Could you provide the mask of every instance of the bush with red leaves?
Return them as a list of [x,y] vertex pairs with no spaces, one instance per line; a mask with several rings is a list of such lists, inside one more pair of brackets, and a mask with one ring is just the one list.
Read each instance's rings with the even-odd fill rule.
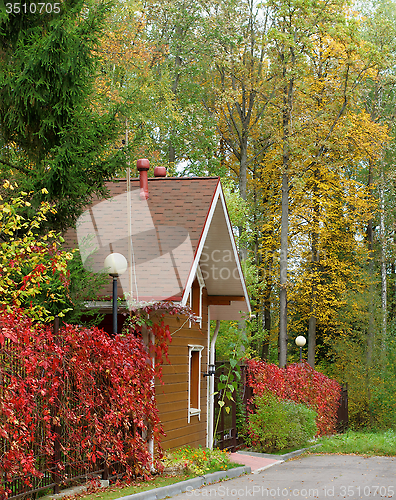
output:
[[[116,462],[123,464],[127,475],[144,475],[150,472],[152,464],[146,438],[151,435],[158,447],[162,432],[154,395],[153,378],[157,373],[152,364],[150,354],[139,335],[118,335],[113,337],[98,328],[89,328],[66,325],[55,335],[52,328],[47,325],[34,323],[20,309],[8,314],[3,308],[0,312],[0,442],[1,446],[0,469],[4,479],[9,480],[18,476],[29,485],[31,476],[42,476],[38,458],[48,466],[52,463],[57,432],[61,429],[61,451],[65,461],[109,464]],[[155,332],[162,337],[158,345],[164,347],[167,334],[166,327]],[[8,495],[0,483],[0,497]],[[58,465],[58,474],[62,477],[63,464]]]
[[261,360],[252,359],[247,361],[248,371],[248,381],[253,390],[254,395],[260,396],[269,391],[280,398],[304,404],[317,412],[316,422],[319,436],[334,434],[340,397],[341,386],[335,381],[315,370],[306,363],[289,365],[285,368],[280,368],[272,364],[268,364]]

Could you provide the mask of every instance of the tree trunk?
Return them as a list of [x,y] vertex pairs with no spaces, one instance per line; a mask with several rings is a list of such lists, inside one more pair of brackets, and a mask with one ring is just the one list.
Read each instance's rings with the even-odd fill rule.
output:
[[309,365],[313,368],[315,367],[315,360],[316,338],[316,324],[317,320],[313,309],[311,309],[311,315],[309,319],[308,342],[308,361]]
[[385,222],[384,182],[384,174],[382,170],[379,192],[380,198],[380,228],[381,250],[381,294],[382,316],[382,325],[381,348],[381,357],[382,363],[384,362],[383,355],[385,351],[386,344],[387,324],[387,283],[386,260],[386,243]]
[[[270,249],[262,244],[262,239],[266,237],[268,233],[272,234],[273,229],[268,229],[262,230],[262,219],[258,215],[258,204],[262,203],[263,205],[269,201],[269,197],[257,192],[256,181],[253,184],[253,193],[254,211],[253,215],[255,232],[255,246],[254,257],[258,275],[258,282],[265,284],[264,289],[259,289],[256,300],[259,305],[258,309],[259,313],[259,321],[257,321],[257,326],[262,328],[265,333],[261,346],[261,352],[260,356],[262,360],[268,360],[269,356],[269,348],[271,324],[271,295],[273,284],[272,268],[273,258],[270,254]],[[257,171],[256,165],[253,166],[253,181],[260,180],[262,183],[261,173]],[[265,257],[263,260],[263,253]]]
[[279,333],[279,367],[285,367],[287,363],[287,268],[288,238],[288,213],[289,203],[288,196],[289,192],[288,177],[287,171],[282,173],[282,204],[281,227],[281,238],[280,261],[280,310]]
[[168,163],[170,167],[174,167],[175,163],[176,155],[175,149],[172,143],[173,132],[172,130],[171,134],[168,152]]
[[271,325],[271,303],[272,281],[271,269],[272,261],[272,257],[266,262],[267,268],[264,277],[266,285],[263,292],[262,299],[262,316],[263,328],[267,333],[268,331],[266,340],[262,343],[261,359],[267,360],[269,356],[269,348]]
[[311,239],[311,264],[312,268],[311,273],[311,297],[310,312],[308,334],[308,363],[313,369],[315,366],[316,335],[317,315],[317,307],[316,303],[317,299],[318,273],[318,267],[320,258],[319,249],[319,241],[320,237],[319,232],[320,210],[319,201],[319,192],[318,185],[320,182],[320,172],[317,167],[314,174],[314,185],[312,190],[314,206],[313,209],[313,215]]
[[395,261],[393,261],[390,266],[390,272],[389,287],[387,287],[389,291],[389,317],[392,323],[394,321],[395,317],[395,293],[396,295],[395,280],[396,268]]
[[247,152],[247,141],[243,140],[241,144],[241,155],[240,159],[239,180],[238,178],[239,186],[239,192],[242,199],[245,200],[247,199],[247,165],[248,161]]
[[[280,259],[280,309],[279,332],[279,367],[285,367],[287,363],[287,283],[288,251],[289,201],[289,174],[290,152],[289,146],[290,134],[290,126],[292,110],[294,82],[292,77],[285,85],[283,92],[282,126],[283,130],[282,141],[282,188],[281,211],[281,236]],[[283,65],[283,76],[286,80],[287,74],[286,62],[282,53],[281,58]]]
[[266,287],[265,297],[263,304],[263,323],[264,329],[268,334],[268,338],[263,342],[262,346],[261,359],[268,360],[269,354],[269,339],[271,328],[271,312],[270,308],[271,304],[270,299],[270,290],[267,290],[271,287]]
[[[370,405],[371,399],[371,370],[373,362],[373,356],[375,332],[375,327],[374,316],[375,306],[374,302],[375,292],[374,285],[370,283],[369,292],[369,302],[368,306],[369,314],[369,321],[367,335],[366,367],[366,383],[367,399]],[[372,278],[374,275],[374,256],[373,219],[370,219],[368,223],[366,235],[369,252],[369,272]],[[369,162],[368,185],[369,190],[371,190],[373,186],[373,162],[370,158]],[[369,413],[370,425],[371,427],[374,421],[371,406],[370,407]]]
[[[247,154],[247,140],[243,140],[241,144],[241,156],[240,160],[239,181],[239,192],[242,199],[245,200],[247,199],[247,165],[248,161]],[[241,243],[239,251],[240,251],[240,257],[242,261],[247,260],[247,249],[246,244]],[[240,226],[239,231],[240,236],[244,235],[243,234],[244,228]]]
[[[182,64],[182,60],[180,56],[176,54],[175,61],[175,75],[174,80],[172,86],[172,92],[174,95],[175,102],[176,100],[176,95],[180,78],[180,68]],[[174,168],[176,160],[176,151],[173,142],[174,130],[173,127],[170,131],[169,143],[168,156],[168,163],[171,168]],[[176,31],[177,31],[178,36],[182,36],[182,30],[179,26]]]
[[[370,367],[372,362],[374,341],[374,332],[375,328],[374,321],[374,305],[373,298],[375,295],[374,285],[370,285],[369,302],[368,306],[369,308],[369,321],[367,335],[367,347],[366,358],[367,366]],[[373,220],[369,219],[366,231],[366,236],[369,252],[369,272],[372,277],[374,273],[374,257],[373,253],[374,249],[373,240]],[[368,186],[369,190],[372,189],[373,183],[373,163],[371,158],[369,162],[368,182]]]

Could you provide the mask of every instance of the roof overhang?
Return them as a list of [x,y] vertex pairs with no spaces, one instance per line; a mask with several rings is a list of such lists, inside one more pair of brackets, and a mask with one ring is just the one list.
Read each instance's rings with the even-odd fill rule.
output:
[[233,320],[240,319],[244,316],[250,316],[251,311],[248,294],[227,208],[220,181],[216,188],[208,214],[194,258],[185,288],[182,300],[183,305],[187,303],[188,297],[199,265],[210,300],[210,319],[216,319]]
[[[140,198],[140,190],[136,188],[90,206],[78,220],[76,230],[82,260],[85,267],[94,272],[105,272],[104,263],[107,254],[116,252],[127,257],[128,271],[119,277],[119,295],[125,294],[133,300],[148,302],[164,300],[179,302],[186,306],[193,282],[198,273],[202,277],[209,296],[211,319],[235,320],[250,314],[250,303],[221,184],[219,178],[216,185],[212,183],[209,197],[206,189],[206,201],[201,209],[199,226],[188,224],[184,227],[183,220],[187,222],[196,218],[192,202],[173,206],[173,211],[168,218],[165,206]],[[154,187],[162,186],[162,181],[156,180],[151,188],[155,197]],[[109,296],[111,292],[111,281],[102,294]],[[190,194],[198,194],[193,183],[190,187]],[[173,184],[169,179],[166,183],[172,194]],[[184,215],[179,217],[178,211]]]

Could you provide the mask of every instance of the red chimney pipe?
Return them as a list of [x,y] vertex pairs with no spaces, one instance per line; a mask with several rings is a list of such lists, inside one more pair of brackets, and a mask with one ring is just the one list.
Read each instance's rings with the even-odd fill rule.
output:
[[137,162],[137,168],[140,174],[140,197],[142,200],[146,200],[149,198],[148,187],[148,179],[147,172],[150,168],[150,164],[148,159],[138,159]]

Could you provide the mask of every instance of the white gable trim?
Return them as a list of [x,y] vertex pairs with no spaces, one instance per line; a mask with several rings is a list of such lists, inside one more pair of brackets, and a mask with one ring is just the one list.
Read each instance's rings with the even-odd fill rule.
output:
[[181,303],[184,307],[186,305],[190,292],[197,270],[197,269],[202,252],[205,245],[206,239],[213,217],[217,203],[221,190],[221,185],[219,181],[216,188],[216,189],[203,230],[202,236],[200,240],[190,272],[182,299]]
[[199,285],[201,289],[205,287],[205,283],[203,278],[200,266],[198,264],[197,269],[197,277]]
[[220,182],[219,182],[216,189],[205,224],[201,239],[199,243],[187,282],[185,290],[181,301],[182,305],[186,305],[194,279],[198,271],[199,262],[204,248],[209,230],[219,198],[220,198],[231,243],[233,251],[234,257],[247,306],[250,314],[250,303],[245,281],[243,274],[231,224],[226,203]]

